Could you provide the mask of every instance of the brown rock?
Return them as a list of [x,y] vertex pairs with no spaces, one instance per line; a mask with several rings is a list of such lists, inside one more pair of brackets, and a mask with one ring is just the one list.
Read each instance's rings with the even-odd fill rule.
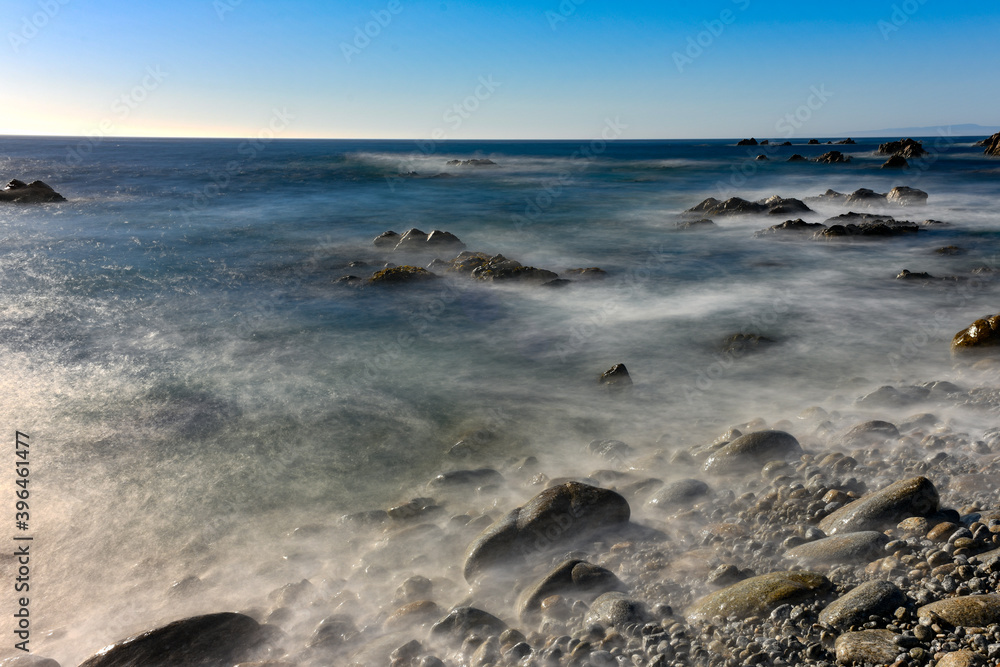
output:
[[959,332],[954,336],[951,346],[952,352],[963,352],[982,351],[1000,345],[1000,313],[977,320],[964,330]]

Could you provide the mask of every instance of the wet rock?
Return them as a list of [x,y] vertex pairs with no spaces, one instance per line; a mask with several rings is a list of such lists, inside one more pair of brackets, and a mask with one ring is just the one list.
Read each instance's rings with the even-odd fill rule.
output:
[[895,633],[891,630],[877,629],[846,633],[837,638],[835,645],[837,662],[844,665],[861,665],[865,664],[880,665],[886,665],[895,662],[896,656],[902,651],[894,642]]
[[953,256],[965,254],[965,250],[958,246],[953,245],[949,245],[936,249],[935,253],[943,255]]
[[609,592],[598,597],[591,606],[586,619],[587,624],[598,623],[607,628],[624,629],[627,625],[643,624],[652,619],[643,602],[632,599],[623,592]]
[[507,629],[507,625],[498,618],[487,612],[471,607],[459,607],[451,611],[443,618],[433,625],[430,633],[434,636],[449,638],[456,642],[460,642],[470,635],[474,633],[484,636],[498,636]]
[[633,454],[633,449],[625,443],[617,440],[609,439],[607,440],[595,440],[588,444],[588,450],[593,454],[602,458],[613,461],[620,461],[629,457]]
[[759,154],[761,155],[756,156],[755,160],[760,161],[767,161],[769,160],[768,156],[764,154]]
[[520,597],[517,606],[521,620],[527,620],[541,611],[542,602],[547,598],[554,595],[589,601],[598,595],[609,592],[626,590],[624,584],[609,570],[578,559],[571,559],[563,562],[546,575],[533,586],[525,590]]
[[626,500],[615,492],[577,482],[568,482],[541,492],[522,507],[514,509],[482,532],[469,546],[466,552],[464,575],[467,581],[471,581],[478,575],[503,565],[514,565],[523,557],[569,543],[586,534],[596,530],[617,527],[627,523],[630,516],[630,509]]
[[740,356],[746,353],[760,351],[775,343],[775,341],[762,335],[743,333],[736,333],[726,338],[723,342],[723,352],[735,356]]
[[797,440],[787,432],[768,430],[750,433],[741,436],[712,453],[704,464],[705,472],[718,474],[745,471],[759,467],[773,459],[782,459],[789,455],[801,453],[801,448]]
[[866,223],[877,223],[892,224],[896,222],[892,216],[868,213],[859,213],[852,211],[827,219],[824,223],[828,225],[841,225],[845,226],[850,224],[859,225]]
[[916,158],[927,154],[927,151],[923,148],[922,143],[909,138],[902,140],[884,143],[879,145],[877,153],[881,155],[899,155],[905,158]]
[[918,232],[920,228],[917,224],[906,221],[887,221],[885,222],[867,222],[859,224],[850,224],[844,225],[836,224],[822,230],[816,231],[814,238],[860,237],[890,237],[906,235]]
[[369,284],[378,285],[396,285],[420,283],[426,282],[437,279],[437,275],[432,273],[421,267],[409,265],[403,265],[384,269],[376,273],[368,280]]
[[387,249],[392,249],[399,243],[400,235],[394,231],[391,230],[384,232],[374,239],[373,244],[377,247]]
[[80,667],[124,667],[141,665],[145,667],[175,667],[182,665],[213,667],[229,667],[235,663],[251,661],[260,658],[274,638],[273,627],[260,625],[245,615],[233,613],[219,613],[184,619],[113,644],[81,664]]
[[905,606],[907,601],[904,593],[891,581],[873,580],[862,583],[827,606],[819,615],[819,622],[841,630],[868,622],[870,616],[891,616],[897,608]]
[[810,139],[807,143],[807,145],[818,145],[821,143],[816,139]]
[[0,193],[0,202],[25,203],[50,203],[67,201],[66,199],[42,181],[37,180],[28,184],[13,178]]
[[900,273],[895,276],[896,280],[924,281],[936,279],[927,272],[912,272],[904,268]]
[[882,164],[881,169],[904,169],[909,167],[909,164],[905,158],[900,155],[892,155],[886,162]]
[[423,625],[441,618],[442,609],[433,601],[422,600],[406,604],[397,609],[384,621],[385,630],[395,630],[413,626]]
[[951,348],[953,352],[976,352],[996,348],[1000,343],[1000,313],[977,320],[965,329],[957,333],[953,338]]
[[852,138],[849,138],[835,142],[834,143],[834,144],[839,145],[856,145],[856,143]]
[[680,230],[688,230],[699,229],[714,228],[718,226],[710,219],[697,219],[699,220],[680,221],[675,224],[675,227]]
[[596,281],[605,280],[608,276],[607,272],[600,268],[596,267],[589,267],[587,268],[580,268],[568,269],[565,273],[570,276],[575,280],[582,281]]
[[1000,156],[1000,133],[996,133],[990,137],[976,144],[985,147],[984,153],[989,156]]
[[748,201],[738,197],[733,197],[724,201],[720,201],[714,198],[709,198],[705,200],[700,204],[686,211],[688,213],[703,213],[716,216],[721,215],[758,214],[768,212],[768,206],[755,202]]
[[842,507],[820,521],[818,527],[828,535],[881,529],[899,523],[902,519],[913,516],[927,516],[937,511],[939,503],[939,495],[933,484],[926,477],[915,477],[896,482],[878,491],[871,493]]
[[971,595],[946,599],[931,603],[918,608],[917,613],[918,617],[933,622],[940,620],[952,626],[983,627],[1000,623],[1000,594],[993,593],[981,595]]
[[885,196],[887,202],[902,206],[925,205],[929,194],[921,190],[904,186],[898,186],[892,188]]
[[688,478],[673,482],[660,489],[649,501],[649,505],[666,510],[673,510],[679,507],[690,506],[696,500],[708,494],[709,486],[700,480]]
[[817,598],[832,588],[831,582],[824,576],[818,573],[805,571],[788,571],[767,574],[749,578],[709,594],[699,600],[688,610],[686,617],[691,622],[707,622],[716,617],[744,619],[751,616],[767,616],[775,608],[783,604],[796,604]]
[[828,164],[847,163],[852,159],[848,156],[844,156],[840,151],[830,151],[816,158],[816,162]]
[[755,146],[759,145],[757,141],[753,138],[746,139],[740,140],[737,144],[737,146]]
[[774,195],[758,202],[766,206],[770,215],[784,215],[804,213],[809,213],[813,211],[803,201],[793,198],[784,198],[777,195]]
[[884,546],[890,541],[886,535],[877,531],[858,531],[824,538],[795,547],[786,552],[786,557],[797,561],[804,566],[829,565],[845,563],[867,563],[885,555]]
[[321,652],[338,649],[348,643],[356,637],[358,630],[350,616],[345,614],[335,614],[322,619],[315,629],[307,645],[310,649]]
[[523,265],[514,260],[508,259],[498,254],[481,263],[472,270],[472,276],[479,280],[494,282],[510,282],[543,283],[558,279],[558,275],[551,271]]
[[799,154],[794,154],[786,161],[791,162],[796,162],[803,161],[801,162],[809,161],[805,157]]
[[825,225],[818,223],[808,223],[801,219],[788,220],[780,224],[772,226],[766,229],[755,232],[754,237],[759,238],[781,235],[800,235],[805,234],[812,235],[818,230],[825,229]]
[[625,364],[618,363],[602,374],[598,380],[599,383],[613,389],[622,389],[632,386],[633,383]]
[[476,487],[489,484],[504,484],[504,478],[498,471],[488,468],[470,470],[457,470],[440,474],[428,483],[429,487],[435,489],[446,489],[460,487]]

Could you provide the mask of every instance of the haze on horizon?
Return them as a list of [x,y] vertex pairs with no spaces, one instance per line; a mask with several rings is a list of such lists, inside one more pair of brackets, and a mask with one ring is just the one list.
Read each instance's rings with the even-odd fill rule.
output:
[[450,139],[573,139],[597,136],[609,120],[626,127],[621,138],[832,137],[859,130],[968,123],[996,125],[1000,93],[986,74],[1000,70],[1000,51],[995,42],[1000,15],[996,2],[939,3],[933,0],[849,1],[815,8],[783,0],[716,0],[700,3],[640,1],[623,6],[608,0],[514,0],[502,3],[396,0],[310,2],[303,0],[178,0],[162,6],[109,0],[95,4],[68,0],[16,0],[6,3],[3,42],[6,102],[0,109],[0,134],[139,136],[251,137],[270,132],[279,137]]

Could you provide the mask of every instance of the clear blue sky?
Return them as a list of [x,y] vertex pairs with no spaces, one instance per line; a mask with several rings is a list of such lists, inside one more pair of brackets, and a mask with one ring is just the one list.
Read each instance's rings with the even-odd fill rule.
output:
[[409,0],[171,0],[159,3],[124,0],[7,0],[0,3],[4,81],[0,114],[0,134],[255,136],[269,126],[283,137],[465,138],[584,138],[598,136],[609,117],[628,126],[622,138],[781,137],[778,121],[798,112],[794,136],[834,136],[853,130],[960,123],[1000,124],[1000,4],[995,0],[875,0],[814,3],[758,0],[713,0],[705,2],[582,0],[513,0],[491,3]]

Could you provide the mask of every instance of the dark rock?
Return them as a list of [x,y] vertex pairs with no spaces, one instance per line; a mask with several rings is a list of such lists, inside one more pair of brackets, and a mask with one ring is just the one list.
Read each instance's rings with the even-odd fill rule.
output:
[[772,196],[759,202],[768,207],[768,214],[773,215],[791,215],[803,213],[809,213],[813,211],[803,201],[793,198],[783,198],[777,195]]
[[660,489],[649,501],[649,505],[666,510],[674,510],[680,507],[690,506],[695,500],[709,494],[709,486],[700,480],[688,478],[673,482]]
[[765,139],[766,140],[761,140],[758,144],[762,146],[771,144],[770,143],[769,140]]
[[633,451],[631,447],[625,443],[617,440],[609,439],[604,440],[595,440],[588,444],[588,448],[591,453],[602,458],[613,460],[620,460],[628,457],[632,455]]
[[904,169],[909,168],[909,164],[905,158],[900,155],[892,155],[881,167],[881,169]]
[[943,255],[953,256],[965,254],[965,250],[958,246],[953,245],[949,245],[936,249],[935,253]]
[[827,219],[824,224],[831,225],[847,225],[851,224],[858,225],[866,223],[875,223],[892,224],[897,222],[892,216],[866,213],[858,213],[852,211]]
[[985,147],[984,153],[989,156],[1000,156],[1000,133],[997,133],[977,144]]
[[705,214],[711,216],[728,215],[761,214],[767,213],[779,215],[811,212],[810,208],[802,201],[792,198],[785,198],[775,195],[766,199],[754,202],[737,197],[733,197],[721,203],[716,198],[709,198],[684,212],[694,214]]
[[921,607],[917,610],[917,614],[920,619],[927,619],[933,621],[939,619],[953,626],[978,627],[985,627],[995,624],[1000,624],[1000,594],[993,593],[982,595],[971,595],[941,600]]
[[709,594],[694,603],[685,616],[689,622],[709,622],[716,617],[743,619],[753,616],[767,616],[774,609],[783,604],[799,604],[816,598],[833,588],[831,582],[822,574],[806,571],[788,571],[767,574],[749,578]]
[[903,206],[923,205],[927,203],[928,194],[921,190],[904,186],[898,186],[892,188],[885,196],[887,202]]
[[744,139],[738,142],[736,146],[755,146],[759,145],[757,141],[753,138],[748,139]]
[[848,156],[844,156],[840,151],[830,151],[816,158],[816,162],[828,164],[847,163],[852,159]]
[[921,281],[932,280],[935,278],[926,272],[912,272],[904,268],[900,273],[896,275],[896,280],[912,280]]
[[852,502],[837,510],[820,521],[818,527],[828,535],[880,529],[899,523],[902,519],[913,516],[927,516],[937,511],[939,504],[939,494],[933,484],[926,477],[916,477],[911,479],[901,480]]
[[722,348],[724,353],[736,356],[740,356],[747,353],[760,351],[769,346],[775,343],[775,341],[764,336],[756,334],[740,333],[736,333],[726,338],[723,342]]
[[897,608],[906,606],[906,595],[894,584],[888,581],[874,580],[862,583],[827,606],[819,615],[819,622],[841,630],[867,622],[870,616],[890,616]]
[[718,226],[710,219],[697,219],[699,220],[680,221],[675,224],[676,228],[682,230],[713,228]]
[[177,667],[181,666],[230,667],[236,663],[253,661],[262,657],[275,635],[271,626],[262,626],[249,617],[234,613],[219,613],[184,619],[113,644],[82,663],[79,667]]
[[306,645],[315,651],[326,651],[338,649],[352,641],[358,635],[358,630],[351,616],[344,614],[337,614],[327,617],[320,621]]
[[756,156],[755,160],[760,161],[765,161],[769,160],[768,156],[764,154],[759,154],[761,155]]
[[919,226],[914,223],[906,221],[892,221],[890,222],[866,222],[859,224],[850,224],[845,225],[835,224],[823,230],[819,230],[814,234],[814,238],[824,239],[850,237],[859,237],[878,238],[908,235],[919,231]]
[[428,487],[440,489],[471,486],[476,487],[488,484],[504,484],[504,478],[497,470],[487,468],[472,470],[457,470],[440,474],[430,481]]
[[27,203],[46,203],[63,202],[67,200],[42,181],[37,180],[28,184],[13,178],[0,193],[0,202]]
[[590,281],[605,280],[608,276],[607,272],[600,268],[596,267],[591,267],[587,268],[579,268],[569,269],[564,272],[575,280],[584,281]]
[[807,143],[807,145],[818,145],[821,143],[816,139],[810,139]]
[[883,548],[889,541],[886,535],[877,531],[861,531],[827,537],[797,546],[786,552],[786,557],[796,561],[805,566],[828,565],[838,565],[842,563],[867,563],[886,555]]
[[856,145],[856,143],[853,139],[849,138],[842,140],[834,143],[838,145]]
[[613,389],[622,389],[632,386],[633,383],[625,364],[619,363],[603,373],[598,380],[599,384],[607,386]]
[[566,287],[573,284],[574,281],[567,279],[559,278],[542,283],[541,287],[554,288],[561,288]]
[[746,434],[721,447],[710,455],[704,465],[705,472],[718,474],[745,471],[759,467],[771,460],[784,458],[792,454],[799,454],[802,450],[797,440],[787,432],[771,430],[765,430]]
[[886,204],[886,194],[878,193],[866,188],[861,188],[847,196],[846,201],[847,205],[858,205],[865,206],[876,205],[878,206]]
[[465,579],[471,582],[477,575],[504,565],[513,565],[526,556],[570,543],[587,534],[599,530],[617,527],[627,523],[630,516],[630,508],[624,497],[612,491],[576,482],[568,482],[541,492],[522,507],[513,510],[495,522],[474,539],[467,549],[464,570]]
[[454,234],[445,231],[433,230],[426,238],[425,242],[429,250],[437,251],[442,250],[449,252],[457,252],[467,247]]
[[432,635],[450,639],[456,643],[460,643],[471,634],[478,634],[482,636],[498,636],[507,629],[507,625],[498,618],[487,612],[471,607],[459,607],[449,612],[446,616],[433,625],[431,631]]
[[965,329],[957,333],[953,338],[951,345],[952,352],[970,352],[993,351],[1000,343],[1000,313],[977,320]]
[[472,270],[472,276],[479,280],[495,282],[513,282],[544,283],[558,279],[558,275],[551,271],[525,266],[514,260],[508,259],[498,254],[481,263]]
[[790,162],[809,161],[805,157],[799,154],[794,154],[786,161]]
[[921,143],[909,138],[898,141],[889,142],[879,145],[877,153],[881,155],[899,155],[905,158],[916,158],[927,154]]
[[786,141],[782,143],[781,146],[790,146],[793,144],[789,141]]
[[848,632],[837,638],[835,646],[837,662],[843,665],[887,665],[895,662],[897,656],[901,651],[894,641],[895,634],[892,630],[880,629],[873,629],[854,632]]
[[[437,230],[427,234],[418,229],[414,228],[409,230],[399,237],[396,244],[392,249],[396,252],[419,252],[423,253],[432,252],[458,252],[464,249],[465,245],[455,235],[448,232]],[[375,239],[376,245],[380,247],[387,247],[389,242],[393,237],[385,235],[392,233],[388,232]]]
[[586,619],[587,625],[597,623],[607,628],[624,629],[627,625],[644,624],[652,619],[643,602],[632,599],[622,592],[610,592],[602,595],[596,599],[590,609]]
[[542,601],[553,594],[589,602],[599,595],[609,592],[626,590],[624,584],[609,570],[578,559],[569,559],[560,564],[534,585],[526,589],[521,595],[518,602],[519,617],[523,620],[528,620],[540,611]]
[[381,270],[368,279],[369,284],[389,285],[408,284],[424,282],[437,279],[438,276],[428,271],[422,267],[407,265],[402,266],[397,266]]
[[761,238],[778,235],[800,235],[804,234],[813,235],[818,231],[826,228],[826,226],[820,223],[810,223],[806,222],[801,219],[788,220],[780,224],[772,226],[766,229],[755,232],[754,237]]

